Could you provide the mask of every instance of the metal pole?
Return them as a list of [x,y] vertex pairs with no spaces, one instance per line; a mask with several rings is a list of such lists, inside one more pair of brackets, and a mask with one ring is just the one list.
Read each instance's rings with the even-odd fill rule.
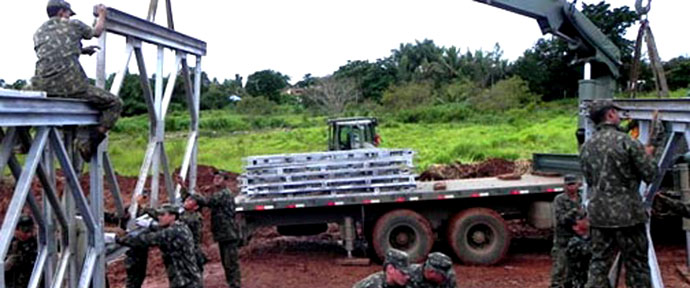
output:
[[[676,169],[678,177],[679,186],[682,197],[683,203],[690,203],[690,181],[689,168],[688,164],[676,164]],[[690,219],[684,217],[683,222],[683,230],[685,230],[686,236],[686,264],[689,269],[690,267]]]

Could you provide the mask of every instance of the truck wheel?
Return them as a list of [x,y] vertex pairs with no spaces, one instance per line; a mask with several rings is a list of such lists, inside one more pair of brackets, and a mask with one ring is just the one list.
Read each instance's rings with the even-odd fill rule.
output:
[[502,217],[493,210],[485,208],[472,208],[463,211],[454,216],[449,223],[447,238],[448,242],[459,259],[466,264],[487,265],[491,265],[496,263],[503,259],[506,254],[510,244],[510,234],[506,223]]
[[407,252],[411,262],[419,262],[423,260],[430,251],[434,242],[431,226],[427,219],[412,210],[402,209],[389,212],[380,217],[375,224],[372,235],[372,244],[377,255],[382,261],[385,257],[385,253],[389,248],[393,248]]

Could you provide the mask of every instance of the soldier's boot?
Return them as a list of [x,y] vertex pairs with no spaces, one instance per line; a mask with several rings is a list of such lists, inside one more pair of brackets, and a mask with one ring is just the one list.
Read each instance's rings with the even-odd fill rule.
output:
[[90,161],[92,155],[97,151],[99,144],[106,138],[106,134],[99,132],[97,128],[92,127],[85,131],[81,131],[77,137],[76,142],[77,147],[82,157],[86,161]]

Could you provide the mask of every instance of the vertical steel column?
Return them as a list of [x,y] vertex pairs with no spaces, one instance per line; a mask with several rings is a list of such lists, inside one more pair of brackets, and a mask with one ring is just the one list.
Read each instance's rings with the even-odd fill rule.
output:
[[194,115],[191,119],[197,120],[192,123],[192,131],[196,137],[192,140],[193,142],[192,152],[190,164],[189,179],[189,185],[190,189],[196,187],[197,177],[197,170],[198,148],[198,138],[199,120],[199,114],[201,86],[201,56],[197,55],[196,58],[195,74],[194,83],[194,102],[193,111]]
[[[48,197],[46,197],[47,192],[45,191],[46,187],[44,187],[43,196],[43,215],[45,220],[46,232],[46,241],[48,254],[44,270],[44,287],[48,288],[52,287],[53,280],[56,270],[55,270],[58,257],[56,234],[56,228],[55,221],[53,217],[53,208],[48,201]],[[54,167],[52,161],[53,157],[49,144],[44,149],[42,165],[46,168],[48,175],[46,175],[51,184],[54,183]]]
[[101,288],[105,287],[105,254],[103,234],[103,202],[103,163],[102,159],[103,151],[105,145],[99,145],[98,150],[92,157],[89,168],[90,178],[90,208],[96,225],[95,230],[92,236],[92,241],[89,245],[96,255],[95,264],[93,271],[92,286],[95,288],[99,287]]
[[[78,284],[78,276],[80,273],[78,257],[77,232],[76,226],[77,224],[76,219],[75,203],[70,191],[68,185],[64,185],[62,199],[68,223],[68,227],[67,229],[70,252],[72,256],[70,259],[67,275],[69,288],[76,288]],[[68,155],[72,155],[70,159],[77,159],[78,155],[75,155],[75,152],[73,148],[73,141],[76,134],[75,128],[65,128],[63,131],[65,147]]]

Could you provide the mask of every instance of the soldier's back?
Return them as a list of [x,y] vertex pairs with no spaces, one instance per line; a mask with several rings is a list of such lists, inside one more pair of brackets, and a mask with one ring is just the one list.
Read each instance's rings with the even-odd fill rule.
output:
[[380,271],[370,275],[367,277],[361,280],[351,287],[356,288],[379,288],[386,287],[385,284],[385,276],[383,272],[384,271]]

